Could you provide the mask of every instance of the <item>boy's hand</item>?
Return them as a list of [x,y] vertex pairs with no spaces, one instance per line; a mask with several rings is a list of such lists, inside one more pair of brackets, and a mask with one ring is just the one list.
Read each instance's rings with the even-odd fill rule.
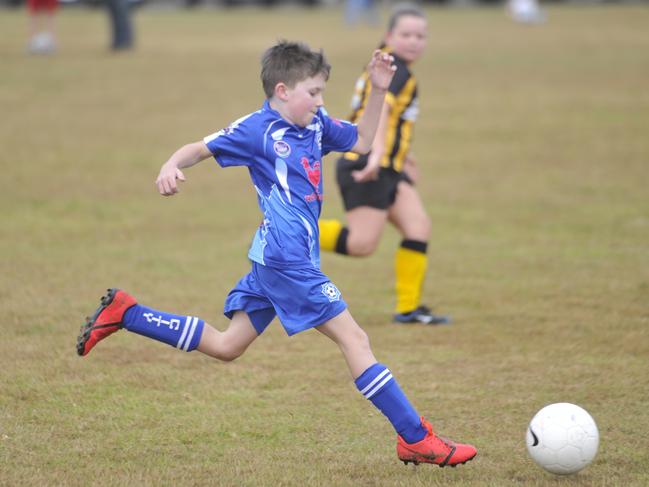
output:
[[[375,141],[375,136],[384,137],[376,132],[379,125],[379,121],[383,119],[382,115],[384,106],[389,107],[385,102],[385,97],[397,67],[393,64],[394,58],[389,54],[376,49],[367,68],[369,80],[371,84],[371,88],[365,104],[365,109],[357,122],[358,132],[358,138],[355,145],[350,150],[359,154],[367,154],[372,148]],[[361,175],[363,179],[370,176],[372,168],[368,168],[367,171],[363,171]]]
[[199,141],[193,143],[187,144],[177,150],[161,168],[158,176],[156,180],[156,185],[161,195],[166,196],[171,196],[179,192],[177,181],[185,182],[185,177],[183,173],[180,169],[190,167],[211,156],[211,152],[203,141]]
[[161,195],[166,196],[171,196],[179,192],[179,189],[177,184],[177,180],[185,182],[185,177],[181,170],[174,166],[169,164],[164,164],[161,169],[156,181],[156,185]]
[[389,54],[377,49],[374,52],[371,60],[368,66],[368,71],[371,84],[373,89],[386,91],[389,88],[392,78],[397,68],[393,63],[395,58]]

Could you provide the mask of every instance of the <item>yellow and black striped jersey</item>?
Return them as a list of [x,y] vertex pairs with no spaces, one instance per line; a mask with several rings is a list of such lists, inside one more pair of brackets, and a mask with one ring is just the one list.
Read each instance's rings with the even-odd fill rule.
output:
[[[410,149],[412,138],[413,125],[418,115],[417,83],[406,62],[394,55],[394,63],[397,68],[385,99],[390,106],[390,110],[387,131],[385,139],[386,143],[385,151],[381,163],[381,167],[390,168],[398,172],[402,171],[405,158]],[[356,124],[364,111],[371,88],[367,70],[364,71],[356,83],[352,103],[352,114],[349,119]],[[359,160],[359,154],[348,152],[343,155],[345,159],[353,161]]]

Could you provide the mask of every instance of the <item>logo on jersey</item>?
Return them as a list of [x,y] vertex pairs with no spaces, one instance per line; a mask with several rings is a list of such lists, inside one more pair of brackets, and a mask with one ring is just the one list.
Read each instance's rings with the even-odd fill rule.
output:
[[282,140],[278,140],[274,142],[273,147],[274,150],[277,155],[284,158],[291,154],[291,148],[289,144]]
[[330,302],[335,302],[340,300],[341,293],[337,288],[331,281],[321,285],[323,295],[325,295]]
[[320,161],[315,161],[312,166],[310,165],[308,159],[302,156],[301,163],[307,174],[309,180],[314,187],[317,188],[320,182],[321,176]]

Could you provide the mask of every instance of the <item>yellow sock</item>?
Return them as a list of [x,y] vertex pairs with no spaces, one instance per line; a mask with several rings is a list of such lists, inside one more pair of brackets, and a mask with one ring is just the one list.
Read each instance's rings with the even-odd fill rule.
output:
[[397,297],[396,308],[397,313],[404,313],[412,311],[418,307],[420,302],[423,283],[427,267],[428,259],[426,253],[401,247],[396,251],[395,262],[396,293]]
[[321,250],[329,251],[331,252],[335,251],[337,241],[343,226],[340,221],[331,219],[327,220],[319,219],[320,243]]

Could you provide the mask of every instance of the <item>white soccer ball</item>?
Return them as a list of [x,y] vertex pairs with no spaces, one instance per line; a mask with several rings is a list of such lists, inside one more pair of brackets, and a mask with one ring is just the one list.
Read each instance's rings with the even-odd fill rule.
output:
[[533,418],[528,427],[526,435],[527,449],[532,459],[540,466],[551,473],[563,475],[572,474],[581,470],[591,463],[595,457],[598,449],[599,437],[598,429],[595,422],[588,412],[576,405],[568,403],[555,403],[542,408]]

